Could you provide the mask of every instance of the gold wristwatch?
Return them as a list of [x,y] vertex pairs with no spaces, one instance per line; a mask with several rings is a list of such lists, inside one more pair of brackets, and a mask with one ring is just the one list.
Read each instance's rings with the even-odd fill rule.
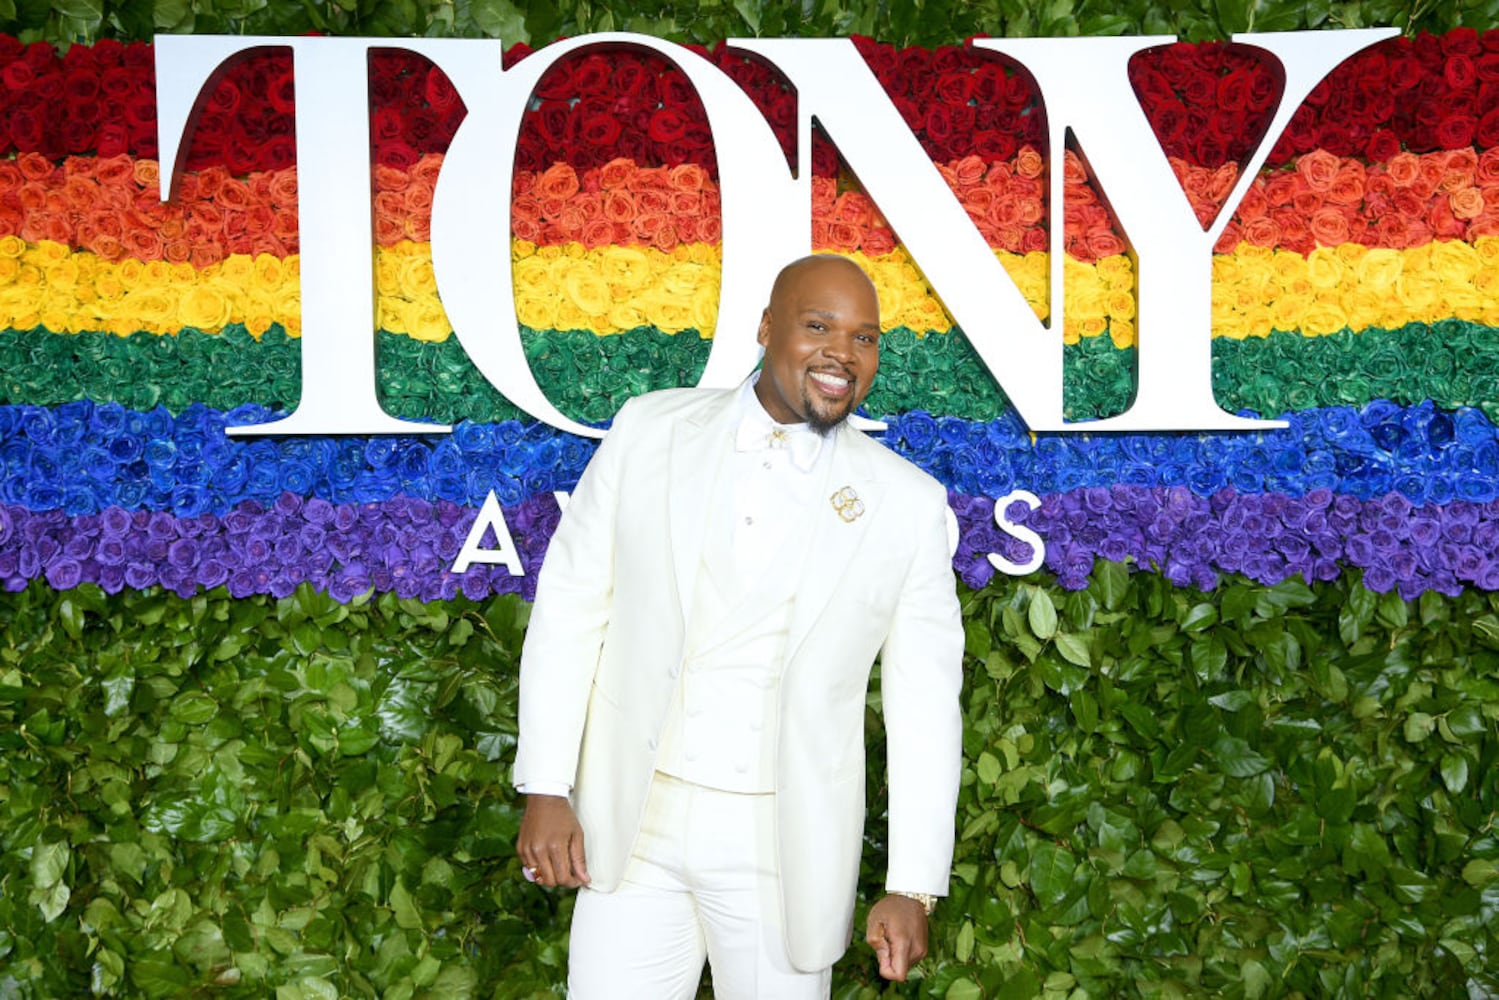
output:
[[930,916],[934,911],[939,897],[933,894],[893,890],[888,894],[910,898],[921,904],[926,915]]

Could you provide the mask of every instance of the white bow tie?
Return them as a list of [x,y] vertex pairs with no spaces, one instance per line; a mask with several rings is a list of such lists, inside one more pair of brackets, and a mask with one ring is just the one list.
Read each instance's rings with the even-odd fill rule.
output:
[[790,428],[779,426],[759,415],[751,413],[743,418],[736,433],[735,446],[737,451],[745,452],[783,449],[787,451],[793,465],[801,471],[809,471],[817,461],[824,439],[806,427]]

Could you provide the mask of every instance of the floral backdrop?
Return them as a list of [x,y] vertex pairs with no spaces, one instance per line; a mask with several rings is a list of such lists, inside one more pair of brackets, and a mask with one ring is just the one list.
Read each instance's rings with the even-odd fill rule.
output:
[[[594,445],[526,418],[478,377],[453,338],[433,281],[428,228],[433,185],[464,109],[444,75],[416,56],[380,50],[371,75],[381,398],[390,413],[457,423],[449,436],[226,438],[224,426],[270,419],[298,400],[299,276],[290,56],[269,51],[241,63],[206,96],[177,199],[159,203],[151,48],[105,41],[67,49],[0,39],[0,386],[0,579],[7,589],[75,586],[288,595],[304,581],[342,601],[373,590],[429,599],[529,590],[559,511],[551,493],[573,487]],[[881,377],[865,408],[890,425],[882,440],[947,484],[963,533],[954,568],[976,588],[994,573],[987,552],[1023,564],[1031,548],[995,526],[994,499],[1020,488],[1042,497],[1038,510],[1016,502],[1007,515],[1045,540],[1045,564],[1065,587],[1081,588],[1099,556],[1210,590],[1224,573],[1264,582],[1331,580],[1355,566],[1369,589],[1406,596],[1499,588],[1499,31],[1458,31],[1388,41],[1346,62],[1305,101],[1218,243],[1214,260],[1214,386],[1223,407],[1288,420],[1288,429],[1249,435],[1029,435],[878,212],[824,141],[814,147],[813,245],[858,258],[878,286],[886,328]],[[716,161],[701,107],[682,74],[662,59],[632,51],[593,51],[564,61],[542,78],[523,128],[512,195],[512,280],[527,354],[543,389],[568,415],[600,425],[632,394],[696,381],[715,325],[720,249]],[[901,49],[861,40],[860,50],[1038,316],[1046,317],[1048,224],[1066,227],[1066,410],[1076,419],[1120,412],[1133,391],[1134,277],[1126,241],[1077,156],[1051,157],[1067,179],[1070,210],[1059,220],[1044,205],[1043,108],[1023,71],[965,46]],[[1203,42],[1141,53],[1130,74],[1140,100],[1200,218],[1214,218],[1278,93],[1275,71],[1250,48]],[[527,573],[479,564],[456,576],[449,569],[489,492],[499,499]],[[720,48],[707,53],[754,98],[791,152],[795,99],[769,69]]]

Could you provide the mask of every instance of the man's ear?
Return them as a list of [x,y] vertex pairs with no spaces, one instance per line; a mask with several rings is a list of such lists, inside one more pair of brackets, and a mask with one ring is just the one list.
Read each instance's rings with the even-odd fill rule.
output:
[[762,312],[762,316],[758,327],[756,340],[762,347],[768,344],[771,315],[769,307],[766,307]]

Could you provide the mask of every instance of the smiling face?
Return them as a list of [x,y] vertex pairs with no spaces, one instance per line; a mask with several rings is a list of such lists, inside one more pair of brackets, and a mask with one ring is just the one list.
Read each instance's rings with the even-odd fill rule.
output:
[[772,418],[781,423],[806,422],[816,432],[824,435],[853,412],[869,391],[879,363],[878,343],[880,332],[878,299],[873,285],[859,266],[844,257],[819,256],[798,260],[780,272],[761,320],[757,340],[765,349],[761,376],[755,387],[756,396]]

